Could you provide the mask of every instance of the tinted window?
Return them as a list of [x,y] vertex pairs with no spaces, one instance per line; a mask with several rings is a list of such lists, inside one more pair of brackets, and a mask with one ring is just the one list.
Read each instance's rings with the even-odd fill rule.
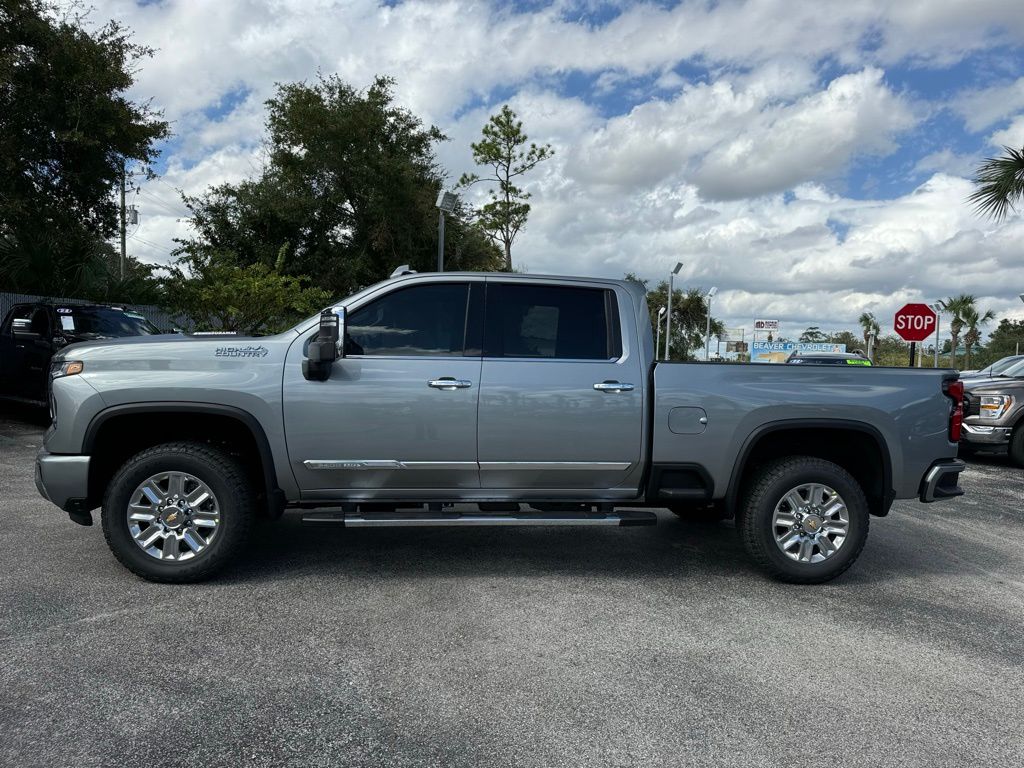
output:
[[609,291],[597,289],[532,285],[505,284],[488,284],[484,355],[491,357],[512,357],[604,360],[618,356],[615,341],[618,334],[617,321],[613,311],[614,295]]
[[4,323],[3,330],[3,334],[10,334],[12,331],[18,333],[27,333],[31,332],[31,320],[35,309],[31,304],[14,307],[8,315]]
[[108,308],[68,306],[70,307],[58,307],[56,311],[60,325],[60,330],[80,336],[121,337],[158,334],[161,332],[141,315]]
[[346,355],[385,355],[418,356],[463,355],[465,350],[469,286],[465,284],[432,284],[411,287],[394,291],[349,314],[346,324]]

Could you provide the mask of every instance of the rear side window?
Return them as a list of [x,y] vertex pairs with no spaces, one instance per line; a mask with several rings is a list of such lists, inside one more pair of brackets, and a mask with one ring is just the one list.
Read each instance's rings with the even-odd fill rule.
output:
[[385,356],[461,356],[475,351],[466,349],[466,333],[469,311],[469,283],[437,283],[414,286],[394,291],[349,314],[346,321],[346,355]]
[[489,283],[487,290],[484,355],[490,357],[602,360],[614,359],[622,354],[614,294],[611,290],[507,283]]

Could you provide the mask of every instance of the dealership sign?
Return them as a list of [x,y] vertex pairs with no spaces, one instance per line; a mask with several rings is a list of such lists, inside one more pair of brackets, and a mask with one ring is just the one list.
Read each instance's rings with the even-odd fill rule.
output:
[[827,352],[828,353],[846,353],[846,345],[835,343],[812,343],[756,341],[751,346],[751,362],[760,363],[784,363],[794,351],[804,354]]
[[775,319],[755,319],[754,324],[754,331],[777,331],[779,328],[779,320]]

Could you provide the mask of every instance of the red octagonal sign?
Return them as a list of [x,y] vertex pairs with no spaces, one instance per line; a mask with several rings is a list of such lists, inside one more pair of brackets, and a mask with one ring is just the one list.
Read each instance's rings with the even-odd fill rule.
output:
[[935,332],[937,319],[936,313],[925,303],[908,303],[895,314],[894,326],[896,333],[908,342],[919,342],[925,340]]

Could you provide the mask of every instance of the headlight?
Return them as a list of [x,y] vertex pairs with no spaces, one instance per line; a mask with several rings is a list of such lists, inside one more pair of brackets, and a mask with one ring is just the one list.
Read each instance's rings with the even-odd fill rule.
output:
[[51,378],[54,379],[62,377],[80,374],[84,369],[84,364],[80,361],[67,360],[63,361],[54,361],[51,365]]
[[981,395],[979,405],[981,418],[990,419],[999,419],[1008,411],[1012,404],[1013,398],[1008,395]]

